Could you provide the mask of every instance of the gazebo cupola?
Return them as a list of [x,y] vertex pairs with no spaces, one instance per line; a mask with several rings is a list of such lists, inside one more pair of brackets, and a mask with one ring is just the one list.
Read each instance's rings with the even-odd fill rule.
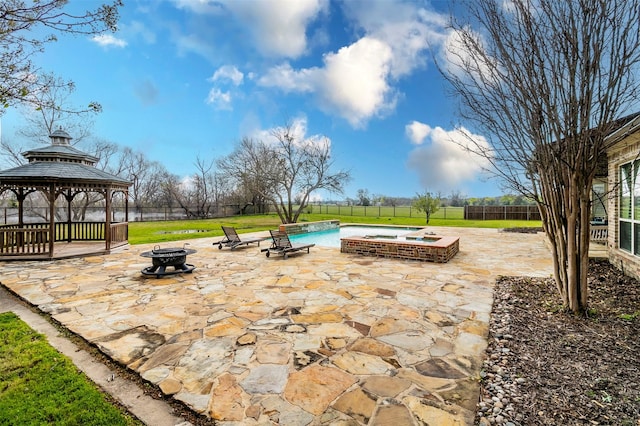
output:
[[70,142],[72,137],[62,129],[58,129],[49,136],[51,140],[51,145],[46,147],[36,149],[27,151],[22,154],[30,163],[35,162],[53,162],[76,163],[82,164],[93,167],[99,159],[97,157],[91,156],[71,146]]
[[52,145],[60,145],[69,146],[70,144],[70,140],[73,138],[61,128],[59,128],[59,129],[55,131],[50,135],[50,139],[52,140]]

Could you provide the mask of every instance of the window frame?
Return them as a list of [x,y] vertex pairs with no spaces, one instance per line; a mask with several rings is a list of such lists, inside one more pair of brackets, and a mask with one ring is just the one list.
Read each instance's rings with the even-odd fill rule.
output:
[[619,165],[618,170],[619,185],[618,202],[618,248],[634,256],[640,256],[640,160],[634,160]]

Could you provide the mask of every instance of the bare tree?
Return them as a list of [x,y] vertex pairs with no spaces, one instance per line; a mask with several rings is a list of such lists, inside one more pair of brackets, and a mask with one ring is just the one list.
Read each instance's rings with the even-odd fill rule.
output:
[[32,91],[24,96],[30,102],[21,104],[21,110],[26,120],[26,125],[18,130],[18,134],[22,138],[4,139],[0,141],[0,155],[11,165],[18,166],[24,164],[25,160],[22,153],[35,145],[51,143],[49,136],[58,128],[62,128],[73,137],[72,142],[75,145],[90,138],[93,125],[91,115],[101,112],[101,106],[94,102],[90,108],[77,108],[71,105],[70,98],[75,90],[73,82],[63,80],[51,74],[44,74],[34,78],[35,83]]
[[3,137],[0,141],[0,155],[4,160],[10,167],[16,167],[21,165],[25,163],[25,158],[21,155],[25,150],[21,144],[17,143],[15,139],[8,139],[7,137]]
[[187,179],[182,181],[176,176],[170,176],[170,180],[164,183],[170,186],[165,186],[170,192],[173,198],[189,217],[203,218],[210,217],[215,207],[216,201],[214,196],[217,185],[215,181],[215,174],[212,170],[214,165],[214,161],[207,161],[197,156],[195,164],[197,171]]
[[133,205],[137,212],[140,212],[147,196],[149,192],[152,179],[150,175],[152,170],[152,164],[141,151],[135,151],[128,147],[124,147],[121,152],[118,168],[118,175],[127,179],[132,183],[129,189],[129,198],[133,201]]
[[[283,223],[296,223],[313,192],[320,189],[341,193],[344,185],[351,177],[347,171],[331,172],[333,164],[330,153],[330,141],[326,138],[302,138],[296,131],[292,124],[271,131],[272,141],[256,141],[246,138],[242,140],[234,152],[229,156],[220,160],[219,165],[229,176],[233,176],[239,186],[249,187],[251,193],[257,194],[273,205]],[[296,206],[295,199],[300,201]]]
[[[23,0],[3,0],[0,4],[0,105],[6,107],[18,103],[30,103],[29,94],[38,88],[32,76],[39,73],[31,61],[34,55],[44,50],[45,45],[56,40],[56,34],[99,34],[106,31],[115,31],[118,18],[118,7],[122,6],[122,0],[116,0],[110,5],[103,5],[93,11],[87,11],[79,15],[73,15],[62,11],[69,0],[47,0],[27,2]],[[44,34],[49,29],[52,34]]]
[[24,97],[30,102],[21,106],[27,125],[18,131],[20,135],[32,141],[46,144],[49,143],[49,137],[59,126],[74,137],[72,141],[74,145],[80,143],[91,135],[93,124],[91,116],[102,111],[101,105],[96,102],[91,102],[87,108],[79,108],[73,105],[70,100],[75,90],[75,84],[71,81],[67,81],[52,74],[47,73],[34,77],[34,89]]
[[244,212],[248,206],[252,206],[259,211],[265,211],[264,204],[272,202],[264,195],[270,193],[269,182],[264,176],[272,173],[277,175],[278,169],[272,171],[268,166],[274,166],[270,162],[274,161],[271,151],[267,145],[244,137],[238,144],[233,153],[218,160],[218,168],[223,171],[233,189],[234,197],[234,203],[238,205],[239,212]]
[[463,21],[453,20],[448,52],[449,62],[440,64],[440,68],[460,100],[462,119],[473,121],[489,138],[490,147],[470,139],[469,147],[490,162],[495,173],[502,177],[511,189],[536,201],[543,219],[543,226],[552,244],[555,279],[563,304],[575,313],[586,311],[588,300],[587,276],[588,266],[590,196],[598,158],[605,154],[605,138],[619,125],[615,120],[627,113],[631,103],[638,100],[637,70],[640,59],[640,1],[601,1],[513,0],[506,2],[491,0],[465,0],[463,9],[469,14]]

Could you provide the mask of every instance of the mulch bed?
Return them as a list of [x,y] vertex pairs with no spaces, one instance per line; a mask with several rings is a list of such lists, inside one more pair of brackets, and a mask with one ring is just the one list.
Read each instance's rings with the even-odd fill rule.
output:
[[481,396],[475,424],[536,425],[621,425],[640,426],[640,282],[625,276],[607,262],[591,260],[589,276],[589,312],[587,316],[577,316],[563,310],[553,279],[536,279],[520,277],[503,277],[497,281],[490,327],[489,345],[482,375]]
[[503,228],[502,230],[503,232],[524,233],[531,233],[544,232],[543,228],[539,227],[517,227],[515,228]]

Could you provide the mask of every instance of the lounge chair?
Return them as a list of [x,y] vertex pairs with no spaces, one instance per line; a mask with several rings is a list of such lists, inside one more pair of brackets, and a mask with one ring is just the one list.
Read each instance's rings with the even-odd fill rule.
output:
[[260,244],[265,238],[249,238],[241,239],[233,227],[222,226],[222,229],[225,234],[225,238],[223,240],[213,243],[213,246],[217,244],[219,249],[223,249],[223,246],[230,247],[232,250],[241,245],[246,245],[254,243]]
[[289,253],[304,250],[306,249],[308,254],[311,247],[315,246],[315,244],[302,244],[296,245],[292,244],[286,232],[281,231],[277,230],[270,230],[271,236],[273,241],[271,246],[268,248],[260,250],[266,253],[266,257],[269,257],[272,252],[278,254],[282,254],[285,260],[287,258]]

